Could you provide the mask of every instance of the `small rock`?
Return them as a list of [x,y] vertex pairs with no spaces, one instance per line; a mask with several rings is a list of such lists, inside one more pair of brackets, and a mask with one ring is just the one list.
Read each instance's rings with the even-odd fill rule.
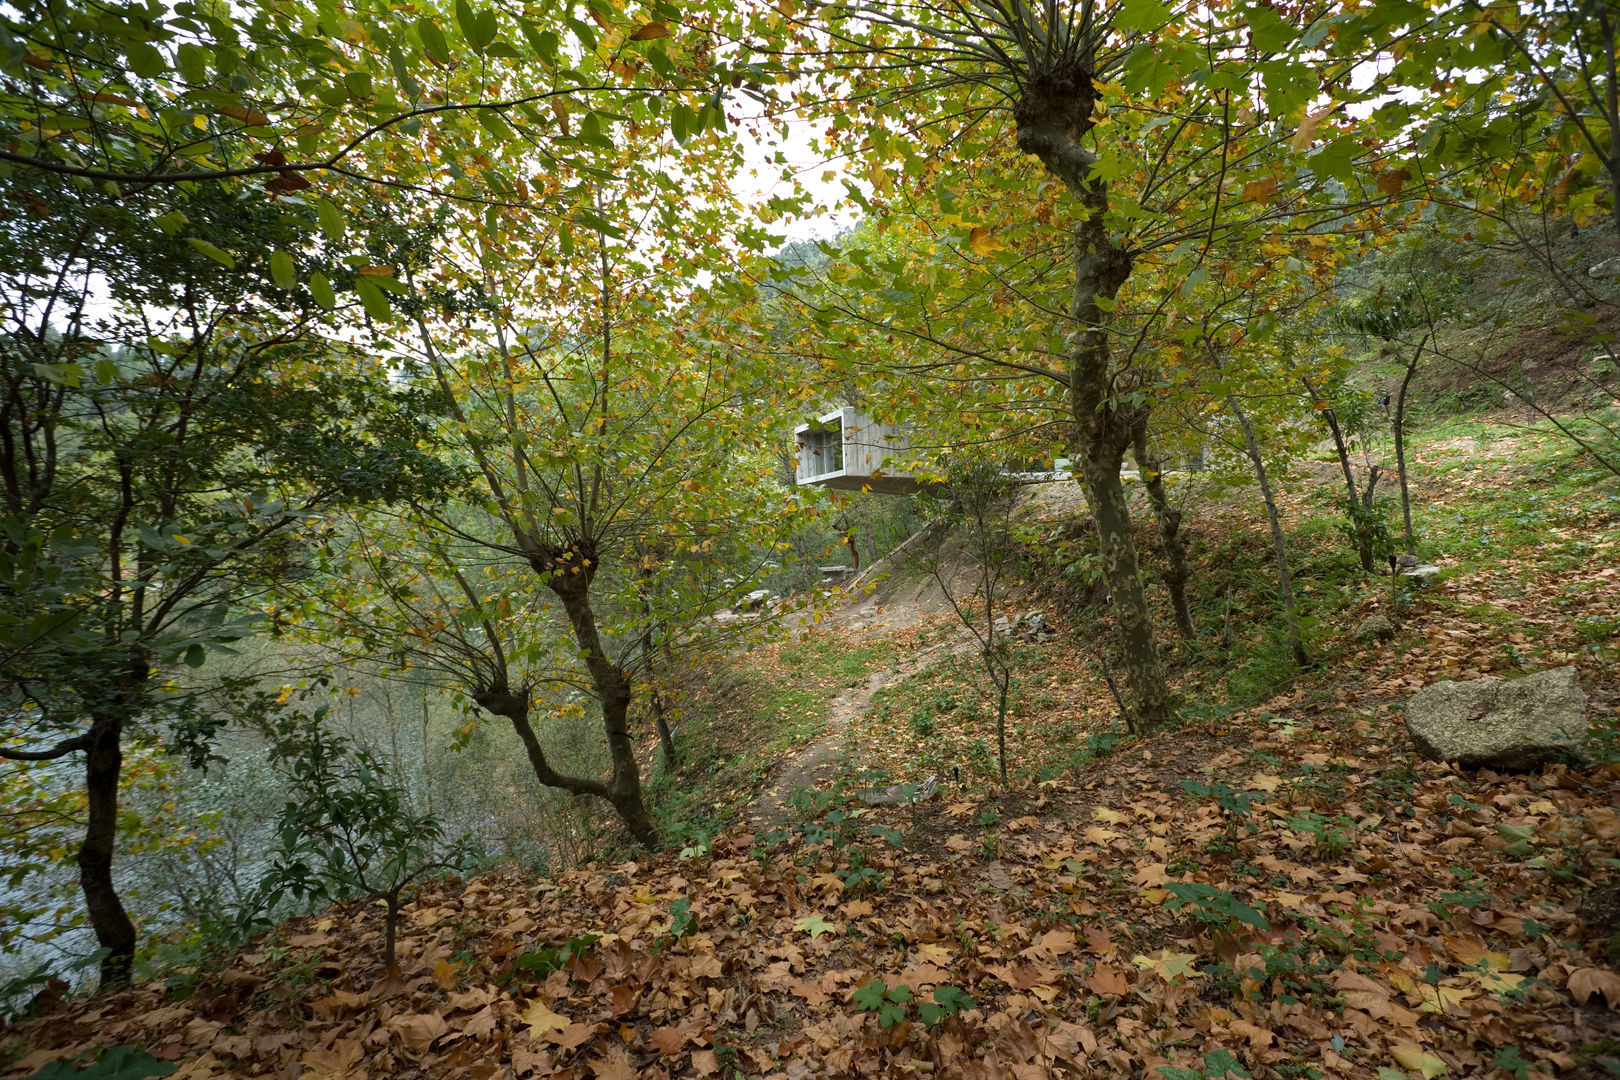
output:
[[1412,568],[1421,565],[1421,560],[1415,555],[1403,553],[1396,556],[1396,561],[1398,566],[1404,568]]
[[1614,257],[1602,261],[1592,266],[1588,272],[1589,276],[1596,278],[1608,276],[1620,276],[1620,257]]
[[1581,754],[1587,736],[1586,699],[1574,667],[1561,667],[1514,680],[1482,679],[1437,682],[1422,689],[1407,702],[1404,721],[1421,755],[1432,760],[1453,761],[1466,768],[1528,769]]
[[896,784],[881,788],[860,788],[856,793],[857,798],[869,805],[898,805],[922,802],[932,798],[937,790],[937,777],[932,775],[920,784]]
[[1396,632],[1396,626],[1389,618],[1380,614],[1373,614],[1362,620],[1351,633],[1354,639],[1364,641],[1380,641],[1390,639]]
[[1421,587],[1429,587],[1438,581],[1442,571],[1440,567],[1430,564],[1424,564],[1401,569],[1401,576],[1413,579],[1414,583]]
[[739,605],[740,611],[757,611],[763,608],[772,595],[769,590],[759,589],[746,594]]

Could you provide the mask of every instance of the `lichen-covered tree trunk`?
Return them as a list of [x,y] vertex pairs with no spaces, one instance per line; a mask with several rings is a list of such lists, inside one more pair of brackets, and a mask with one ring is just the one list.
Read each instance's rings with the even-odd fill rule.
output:
[[1178,632],[1185,642],[1197,640],[1186,594],[1186,586],[1191,574],[1180,530],[1182,513],[1170,504],[1163,481],[1162,462],[1148,447],[1146,424],[1137,427],[1133,437],[1133,451],[1140,473],[1154,510],[1166,563],[1165,582],[1170,595]]
[[1128,508],[1119,474],[1136,425],[1147,423],[1147,406],[1120,395],[1113,368],[1107,315],[1132,269],[1132,256],[1109,235],[1105,220],[1109,205],[1107,183],[1092,174],[1097,159],[1083,144],[1092,127],[1096,95],[1089,57],[1077,57],[1067,70],[1046,73],[1026,84],[1014,110],[1019,150],[1039,158],[1080,202],[1082,215],[1073,230],[1073,294],[1071,316],[1074,327],[1067,340],[1070,400],[1084,488],[1097,522],[1104,570],[1109,586],[1130,697],[1133,729],[1147,732],[1165,725],[1171,717],[1169,694],[1146,601]]

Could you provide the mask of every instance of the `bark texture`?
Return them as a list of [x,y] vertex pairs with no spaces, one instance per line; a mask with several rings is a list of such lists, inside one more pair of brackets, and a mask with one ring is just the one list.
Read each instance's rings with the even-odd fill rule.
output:
[[1150,449],[1145,425],[1139,425],[1133,437],[1133,453],[1156,516],[1161,546],[1167,563],[1165,580],[1171,599],[1178,632],[1185,642],[1193,642],[1197,637],[1186,594],[1186,586],[1191,574],[1180,530],[1182,513],[1170,504],[1163,481],[1162,462]]
[[1148,610],[1128,507],[1119,473],[1137,425],[1147,423],[1147,408],[1122,397],[1112,359],[1107,313],[1132,270],[1132,256],[1107,232],[1108,185],[1092,174],[1096,159],[1083,142],[1092,129],[1096,93],[1087,62],[1080,59],[1059,70],[1032,71],[1014,108],[1019,150],[1039,158],[1081,204],[1081,218],[1074,228],[1072,319],[1075,327],[1066,342],[1071,406],[1080,461],[1078,470],[1098,526],[1103,567],[1109,586],[1131,702],[1133,730],[1152,731],[1171,719],[1170,699]]

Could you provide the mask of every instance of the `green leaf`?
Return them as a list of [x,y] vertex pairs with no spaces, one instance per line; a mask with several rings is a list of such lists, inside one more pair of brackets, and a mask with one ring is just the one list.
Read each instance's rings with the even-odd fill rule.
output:
[[797,920],[794,925],[795,929],[809,934],[813,940],[826,933],[837,933],[839,928],[836,924],[828,921],[819,914]]
[[269,265],[272,280],[279,289],[293,289],[297,283],[296,267],[292,258],[287,252],[278,250],[271,255]]
[[346,222],[344,216],[337,206],[328,200],[322,199],[317,202],[317,214],[320,226],[326,237],[334,243],[342,242],[346,233]]
[[448,62],[451,56],[448,44],[443,32],[434,21],[426,17],[417,19],[416,29],[425,49],[441,62]]
[[887,989],[886,983],[879,979],[874,979],[864,987],[856,990],[852,996],[853,1003],[859,1008],[866,1011],[877,1010],[882,1006]]
[[476,117],[481,126],[496,139],[503,142],[511,140],[514,136],[512,129],[508,126],[499,113],[493,109],[477,109]]
[[126,50],[130,71],[137,76],[143,78],[155,78],[163,74],[169,67],[162,53],[149,43],[143,42],[132,42]]
[[236,262],[234,256],[209,242],[193,237],[187,237],[186,242],[199,252],[228,268],[234,268]]
[[1261,6],[1252,6],[1245,11],[1244,19],[1251,33],[1253,44],[1259,49],[1266,52],[1275,52],[1287,48],[1296,38],[1295,29],[1272,8]]
[[184,654],[184,663],[193,669],[202,667],[206,660],[206,651],[201,644],[194,643],[188,647]]
[[376,320],[387,320],[391,314],[391,309],[385,293],[370,279],[361,277],[356,279],[356,290],[367,313]]
[[328,279],[323,273],[317,271],[312,274],[310,281],[310,291],[313,297],[320,306],[329,311],[335,309],[336,303],[335,293]]
[[458,24],[469,43],[477,51],[483,52],[494,39],[498,31],[497,17],[493,11],[489,10],[474,12],[466,0],[456,0],[456,16]]
[[1123,0],[1112,20],[1113,29],[1127,31],[1131,30],[1150,31],[1157,29],[1171,19],[1174,13],[1169,6],[1156,0]]

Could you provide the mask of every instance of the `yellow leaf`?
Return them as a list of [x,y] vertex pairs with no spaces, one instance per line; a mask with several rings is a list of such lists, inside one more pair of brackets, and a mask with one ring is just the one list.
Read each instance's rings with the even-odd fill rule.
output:
[[670,33],[667,23],[659,22],[650,22],[638,28],[628,39],[634,41],[650,40],[669,37]]
[[458,969],[447,960],[441,959],[434,967],[432,973],[433,980],[440,988],[447,991],[454,988],[458,980]]
[[1394,1044],[1390,1049],[1392,1058],[1403,1068],[1421,1073],[1425,1080],[1430,1080],[1445,1073],[1448,1067],[1441,1059],[1425,1053],[1419,1045],[1412,1043]]
[[194,127],[200,130],[206,129],[207,125],[207,118],[202,114],[195,114],[192,121]]
[[359,276],[376,277],[394,277],[394,267],[387,265],[368,265],[359,267],[356,272]]
[[990,228],[986,226],[979,226],[972,229],[969,235],[969,244],[973,251],[982,257],[986,257],[997,251],[1004,249],[1005,245],[992,237]]
[[529,1026],[531,1043],[542,1037],[549,1031],[561,1031],[567,1028],[569,1022],[563,1017],[551,1010],[545,1002],[535,998],[517,1016],[517,1021]]
[[1316,129],[1322,121],[1334,111],[1335,106],[1331,104],[1307,115],[1300,125],[1290,143],[1291,148],[1296,151],[1308,150],[1314,141]]
[[233,106],[223,107],[219,110],[221,114],[251,126],[262,126],[268,124],[269,120],[266,114],[259,110]]

